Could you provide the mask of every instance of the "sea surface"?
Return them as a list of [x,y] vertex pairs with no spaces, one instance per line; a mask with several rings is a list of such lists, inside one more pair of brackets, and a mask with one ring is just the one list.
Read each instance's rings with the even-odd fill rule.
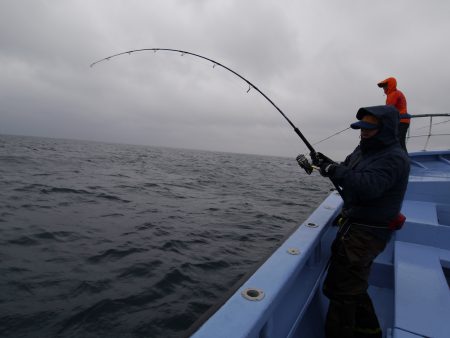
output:
[[183,337],[192,323],[217,302],[250,271],[254,270],[294,229],[298,227],[329,193],[330,184],[318,175],[307,176],[292,158],[275,157],[64,140],[0,135],[0,337]]

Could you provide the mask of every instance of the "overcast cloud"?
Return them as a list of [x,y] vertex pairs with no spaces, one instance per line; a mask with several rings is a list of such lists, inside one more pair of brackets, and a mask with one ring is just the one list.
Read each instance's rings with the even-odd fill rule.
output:
[[[211,58],[233,69],[252,82],[275,102],[313,144],[353,123],[358,107],[384,104],[385,97],[375,83],[389,76],[395,76],[407,98],[410,114],[449,113],[450,60],[450,1],[425,1],[312,0],[284,1],[252,0],[122,0],[86,1],[0,0],[0,133],[103,141],[295,157],[307,149],[281,115],[255,90],[246,93],[248,86],[234,75],[201,59],[164,52],[148,52],[122,56],[89,68],[92,62],[113,54],[140,48],[170,48],[186,50]],[[316,146],[318,150],[339,160],[358,143],[358,132],[350,130]],[[449,148],[449,137],[433,139],[430,145]],[[410,150],[420,149],[426,140],[416,141],[409,146]],[[424,132],[423,122],[416,122],[412,129]],[[449,129],[449,124],[440,124],[437,128]]]

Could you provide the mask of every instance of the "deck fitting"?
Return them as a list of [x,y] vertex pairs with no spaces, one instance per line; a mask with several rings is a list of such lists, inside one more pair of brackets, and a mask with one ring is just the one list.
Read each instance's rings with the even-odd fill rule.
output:
[[293,255],[298,255],[300,254],[300,250],[297,248],[290,248],[286,251],[290,254]]
[[241,294],[245,299],[253,301],[259,301],[263,299],[265,295],[264,291],[260,289],[254,288],[247,288],[241,292]]

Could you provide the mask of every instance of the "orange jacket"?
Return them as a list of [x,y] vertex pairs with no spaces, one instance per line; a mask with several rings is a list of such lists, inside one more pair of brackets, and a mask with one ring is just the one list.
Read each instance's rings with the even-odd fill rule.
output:
[[[395,78],[391,77],[378,83],[378,86],[385,88],[385,92],[387,96],[386,99],[386,105],[392,105],[396,107],[399,112],[401,117],[400,122],[405,123],[410,123],[409,115],[407,115],[407,104],[406,99],[404,95],[401,91],[397,89],[397,82]],[[406,115],[403,118],[402,115]]]

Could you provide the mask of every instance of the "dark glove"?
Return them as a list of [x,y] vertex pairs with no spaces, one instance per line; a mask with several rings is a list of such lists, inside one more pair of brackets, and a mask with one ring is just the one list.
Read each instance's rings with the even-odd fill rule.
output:
[[335,162],[326,156],[319,152],[315,153],[311,153],[310,155],[312,159],[314,165],[320,168],[320,174],[325,177],[329,177],[332,173],[336,164]]
[[331,164],[330,163],[334,164],[335,162],[326,156],[319,152],[315,153],[311,153],[310,155],[312,160],[313,165],[317,166],[318,167],[322,167],[323,164],[327,163]]
[[325,177],[330,177],[334,172],[337,166],[334,162],[323,162],[321,166],[320,167],[320,174]]

